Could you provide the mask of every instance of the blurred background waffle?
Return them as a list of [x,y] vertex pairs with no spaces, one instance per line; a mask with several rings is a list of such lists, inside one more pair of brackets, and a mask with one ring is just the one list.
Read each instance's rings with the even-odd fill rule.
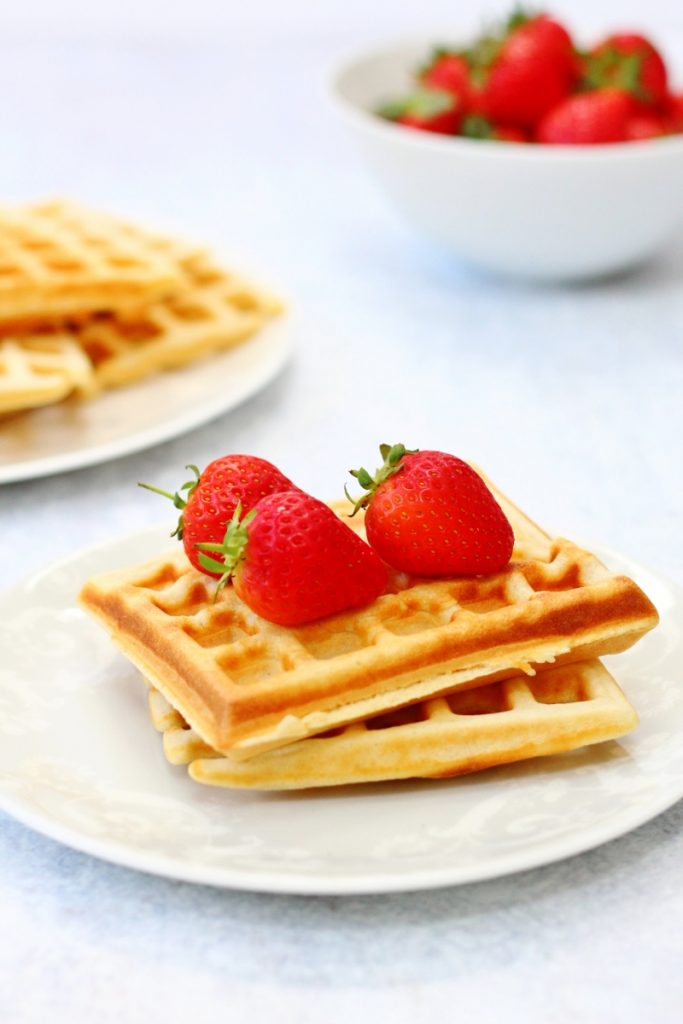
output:
[[0,412],[8,413],[58,402],[69,397],[90,397],[103,389],[122,385],[233,346],[249,338],[282,309],[279,301],[219,266],[210,255],[180,241],[151,233],[137,226],[66,200],[15,208],[0,207]]
[[75,339],[61,330],[48,333],[0,339],[0,413],[36,407],[57,402],[69,396],[75,389],[90,387],[92,379],[92,365],[89,358]]

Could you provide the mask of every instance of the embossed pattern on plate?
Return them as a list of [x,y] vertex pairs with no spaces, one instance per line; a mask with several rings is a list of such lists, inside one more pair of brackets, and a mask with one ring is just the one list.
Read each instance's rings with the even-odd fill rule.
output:
[[642,717],[638,731],[620,741],[452,780],[403,782],[302,793],[263,794],[203,788],[166,762],[146,711],[146,694],[137,673],[115,649],[105,634],[75,606],[75,595],[88,574],[154,556],[169,544],[166,529],[145,530],[79,554],[51,567],[0,598],[0,805],[30,826],[73,847],[128,866],[181,879],[237,888],[294,893],[349,893],[409,890],[485,879],[544,864],[596,846],[647,821],[683,796],[683,698],[681,634],[683,591],[615,554],[601,552],[608,564],[635,577],[660,609],[663,624],[632,650],[606,661]]

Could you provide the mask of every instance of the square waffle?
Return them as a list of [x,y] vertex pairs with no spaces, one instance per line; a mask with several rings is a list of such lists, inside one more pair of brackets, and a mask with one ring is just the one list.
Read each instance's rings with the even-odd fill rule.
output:
[[145,304],[172,291],[181,283],[178,265],[168,254],[165,241],[135,226],[68,201],[54,201],[15,208],[0,206],[0,324],[51,319],[94,310],[112,310]]
[[598,660],[544,670],[534,677],[521,676],[430,699],[238,762],[210,747],[156,689],[149,690],[149,705],[152,722],[163,735],[164,753],[172,764],[188,766],[190,776],[198,782],[225,787],[277,790],[352,784],[421,777],[434,778],[449,777],[538,756],[556,754],[621,736],[636,727],[639,718],[610,674]]
[[207,354],[231,347],[251,336],[283,308],[277,300],[215,264],[204,253],[191,253],[180,259],[183,275],[181,287],[174,293],[133,314],[125,316],[112,313],[99,314],[73,326],[73,335],[92,362],[95,371],[82,392],[88,396],[101,389],[130,383],[157,371],[179,367]]
[[[158,371],[179,367],[210,353],[231,347],[251,336],[283,308],[278,300],[217,265],[205,253],[183,250],[176,242],[164,242],[169,257],[174,259],[181,276],[181,283],[175,292],[140,309],[123,312],[101,312],[69,319],[60,330],[67,332],[73,347],[77,347],[91,372],[81,376],[76,390],[81,397],[91,397],[103,389],[128,384]],[[49,324],[36,324],[14,334],[24,346],[38,348],[50,345],[56,328]]]
[[91,386],[92,368],[90,361],[81,348],[71,337],[63,333],[55,333],[42,336],[0,339],[0,414],[49,404],[62,400],[76,390],[82,390]]
[[[492,487],[512,525],[516,540],[511,564],[493,576],[423,580],[395,574],[388,592],[370,605],[290,630],[259,619],[227,586],[214,601],[216,582],[192,568],[182,549],[138,566],[107,573],[87,581],[80,595],[81,605],[105,625],[117,645],[211,747],[237,760],[400,707],[462,688],[534,671],[538,665],[581,661],[628,648],[659,621],[654,605],[630,578],[610,572],[595,556],[563,539],[553,540]],[[362,533],[361,516],[348,521]]]

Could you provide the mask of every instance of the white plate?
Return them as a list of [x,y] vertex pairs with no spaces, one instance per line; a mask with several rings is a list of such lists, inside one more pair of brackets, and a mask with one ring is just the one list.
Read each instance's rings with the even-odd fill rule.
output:
[[88,402],[64,402],[16,415],[0,423],[0,484],[44,476],[114,459],[157,444],[190,430],[230,410],[268,384],[282,369],[291,351],[292,330],[291,317],[286,315],[269,323],[253,338],[233,349],[177,370],[160,373],[133,385],[109,391]]
[[145,691],[137,672],[118,654],[106,634],[75,606],[74,597],[89,574],[151,557],[169,546],[166,529],[148,529],[76,555],[42,572],[0,599],[0,805],[28,825],[70,846],[130,867],[195,882],[273,892],[324,894],[410,890],[486,879],[544,864],[594,847],[647,821],[683,796],[682,591],[621,557],[602,553],[609,563],[637,578],[662,612],[662,625],[635,648],[609,661],[642,717],[639,730],[622,741],[457,779],[353,787],[291,795],[233,792],[200,786],[163,759],[160,738],[148,720]]

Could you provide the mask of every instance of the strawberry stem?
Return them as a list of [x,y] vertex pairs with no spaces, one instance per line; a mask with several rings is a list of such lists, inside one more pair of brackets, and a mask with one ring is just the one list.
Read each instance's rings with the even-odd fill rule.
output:
[[[234,573],[237,567],[246,555],[247,546],[249,537],[247,528],[253,520],[257,510],[253,509],[242,519],[242,505],[240,501],[235,509],[232,517],[227,526],[223,541],[219,543],[202,542],[195,545],[200,552],[198,559],[203,568],[212,574],[220,574],[217,588],[214,596],[214,601]],[[209,552],[223,556],[222,561],[204,552]]]
[[194,473],[194,479],[188,481],[181,486],[180,491],[187,491],[185,498],[178,491],[172,493],[143,482],[138,482],[138,486],[160,495],[172,501],[174,507],[181,512],[175,530],[171,533],[171,537],[176,537],[181,541],[183,536],[183,519],[182,512],[186,506],[189,499],[194,492],[199,483],[201,474],[197,466],[193,464],[189,464],[184,467]]
[[363,467],[357,470],[348,471],[368,493],[355,500],[350,494],[346,485],[344,489],[346,497],[355,506],[349,517],[353,517],[361,508],[365,508],[380,485],[396,473],[402,468],[401,461],[406,454],[415,454],[418,450],[409,450],[401,443],[394,445],[380,444],[380,451],[383,461],[382,465],[373,476]]
[[177,508],[176,502],[179,500],[182,501],[177,492],[174,494],[144,482],[138,482],[138,486],[139,486],[150,491],[161,495],[173,501]]

